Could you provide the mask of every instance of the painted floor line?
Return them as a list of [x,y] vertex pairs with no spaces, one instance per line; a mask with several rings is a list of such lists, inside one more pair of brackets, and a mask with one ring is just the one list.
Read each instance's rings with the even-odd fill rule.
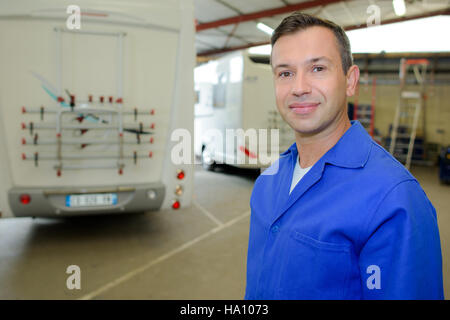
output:
[[223,222],[222,222],[218,219],[211,213],[198,203],[197,201],[193,200],[192,199],[192,204],[198,208],[199,210],[207,216],[219,226],[222,226],[223,224]]
[[201,241],[216,233],[221,231],[229,227],[243,219],[251,215],[249,210],[243,214],[221,225],[214,228],[202,235],[201,235],[194,239],[187,242],[163,255],[136,269],[110,282],[95,290],[90,293],[83,296],[76,300],[88,300],[92,299],[109,290],[126,281],[143,272],[155,265],[159,263],[168,259],[176,254],[181,252]]

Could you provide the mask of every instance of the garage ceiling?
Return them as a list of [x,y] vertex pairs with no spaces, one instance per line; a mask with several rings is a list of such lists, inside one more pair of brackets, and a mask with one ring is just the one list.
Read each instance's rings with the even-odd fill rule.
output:
[[198,56],[209,56],[216,55],[231,51],[269,43],[270,39],[269,35],[256,28],[257,23],[261,22],[274,29],[278,26],[284,17],[297,10],[331,20],[341,25],[347,30],[365,28],[369,17],[374,13],[368,10],[369,6],[376,5],[380,11],[381,25],[400,21],[450,13],[450,0],[405,0],[406,12],[401,18],[394,13],[392,0],[275,0],[195,0],[196,36],[195,44]]

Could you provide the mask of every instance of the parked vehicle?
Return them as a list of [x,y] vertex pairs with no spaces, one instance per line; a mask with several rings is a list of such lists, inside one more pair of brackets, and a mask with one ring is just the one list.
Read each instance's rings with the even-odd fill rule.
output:
[[193,179],[193,164],[173,162],[170,154],[177,142],[171,139],[172,131],[181,128],[193,133],[193,71],[195,62],[193,1],[172,1],[156,0],[149,2],[136,1],[116,2],[113,9],[102,1],[78,1],[80,23],[77,28],[76,9],[68,9],[57,0],[47,1],[22,0],[0,3],[0,40],[4,45],[0,53],[0,173],[0,209],[3,217],[43,216],[52,217],[95,214],[139,212],[189,206],[191,202]]
[[[202,160],[203,166],[209,170],[219,163],[223,163],[243,168],[265,168],[278,158],[280,153],[286,150],[295,140],[292,129],[281,119],[276,107],[272,73],[270,65],[258,62],[257,57],[250,54],[248,50],[244,50],[228,54],[218,59],[196,67],[195,72],[195,87],[197,98],[195,106],[195,152]],[[265,130],[266,134],[259,134]],[[277,130],[275,135],[272,129]],[[227,129],[230,133],[227,138]]]

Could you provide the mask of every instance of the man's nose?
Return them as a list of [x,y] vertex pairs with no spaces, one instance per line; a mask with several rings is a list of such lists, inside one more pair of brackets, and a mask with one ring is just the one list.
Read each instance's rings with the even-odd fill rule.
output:
[[297,73],[292,84],[292,86],[291,93],[296,96],[301,96],[305,94],[307,94],[311,92],[311,87],[306,75],[302,73]]

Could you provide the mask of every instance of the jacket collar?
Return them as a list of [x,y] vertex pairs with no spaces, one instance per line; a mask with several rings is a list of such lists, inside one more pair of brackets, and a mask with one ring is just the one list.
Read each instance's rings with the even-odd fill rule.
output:
[[[372,145],[372,139],[360,122],[356,120],[351,120],[351,126],[343,135],[339,140],[321,159],[324,163],[329,163],[336,166],[348,168],[355,168],[364,167],[368,159]],[[279,156],[285,156],[291,153],[294,159],[296,159],[298,154],[296,143],[293,143],[289,148]]]

